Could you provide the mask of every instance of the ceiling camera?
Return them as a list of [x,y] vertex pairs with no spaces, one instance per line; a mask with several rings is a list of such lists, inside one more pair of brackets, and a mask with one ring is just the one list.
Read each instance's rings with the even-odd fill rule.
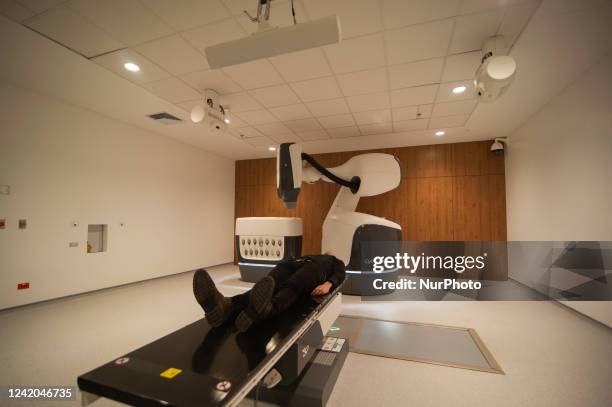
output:
[[492,144],[490,148],[490,150],[493,154],[498,155],[502,155],[504,152],[505,146],[508,142],[507,138],[496,138]]

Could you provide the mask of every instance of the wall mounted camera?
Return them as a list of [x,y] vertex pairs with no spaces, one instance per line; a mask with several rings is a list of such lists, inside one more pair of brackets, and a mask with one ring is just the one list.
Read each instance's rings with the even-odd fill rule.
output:
[[506,138],[496,138],[492,144],[490,148],[490,150],[493,154],[497,155],[501,155],[504,153],[505,147],[508,143],[508,139]]

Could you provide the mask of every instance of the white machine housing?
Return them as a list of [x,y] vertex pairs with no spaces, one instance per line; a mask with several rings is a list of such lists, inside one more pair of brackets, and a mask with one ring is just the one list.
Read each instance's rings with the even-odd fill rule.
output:
[[221,105],[219,101],[219,96],[217,92],[211,89],[207,89],[205,92],[205,97],[202,104],[194,106],[191,111],[190,117],[193,123],[200,123],[208,127],[209,130],[214,133],[220,133],[225,132],[227,125],[225,110],[224,106]]
[[[365,273],[363,278],[371,278],[370,270],[362,270],[362,245],[368,241],[391,241],[399,243],[401,239],[401,226],[391,221],[373,215],[355,212],[358,202],[361,197],[378,195],[394,189],[399,186],[401,179],[401,168],[395,157],[389,154],[371,153],[354,156],[345,163],[337,167],[316,169],[316,165],[321,166],[316,162],[310,166],[305,165],[308,160],[312,163],[313,159],[306,154],[302,154],[301,146],[297,144],[282,144],[277,151],[277,186],[279,195],[289,209],[295,206],[302,182],[313,183],[321,179],[327,182],[339,182],[331,178],[335,177],[345,181],[353,180],[349,188],[347,181],[340,189],[323,223],[322,238],[322,253],[330,252],[346,264],[348,274],[359,275]],[[369,295],[363,293],[362,287],[353,287],[342,291],[346,293]],[[348,277],[344,286],[351,285]],[[325,172],[330,173],[328,177]]]
[[474,83],[478,99],[483,102],[490,102],[495,100],[505,93],[513,81],[516,73],[516,61],[511,57],[507,55],[508,50],[503,36],[495,36],[488,39],[483,46],[483,55],[482,62],[476,72]]
[[301,255],[301,251],[303,231],[302,219],[294,217],[245,217],[236,219],[235,228],[235,238],[236,256],[243,281],[256,282],[281,261]]

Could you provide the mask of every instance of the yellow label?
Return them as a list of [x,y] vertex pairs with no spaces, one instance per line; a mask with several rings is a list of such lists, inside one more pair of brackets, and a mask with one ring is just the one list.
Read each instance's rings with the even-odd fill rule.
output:
[[160,376],[166,378],[171,379],[173,378],[182,372],[182,370],[181,369],[173,368],[169,368],[161,373],[160,372]]

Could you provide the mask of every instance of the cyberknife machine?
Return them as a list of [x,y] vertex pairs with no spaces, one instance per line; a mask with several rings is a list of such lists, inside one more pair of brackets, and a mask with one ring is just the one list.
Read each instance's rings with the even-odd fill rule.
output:
[[372,284],[373,280],[396,281],[399,270],[395,268],[378,273],[372,271],[371,254],[366,242],[386,242],[377,247],[376,256],[393,256],[398,252],[401,239],[401,226],[386,219],[355,211],[360,198],[378,195],[392,190],[399,186],[401,179],[401,168],[395,157],[389,154],[371,153],[354,156],[342,165],[327,169],[319,163],[311,156],[302,152],[300,144],[290,143],[283,143],[277,151],[277,190],[286,207],[290,209],[295,208],[302,182],[313,183],[322,180],[339,184],[341,187],[323,223],[322,238],[322,253],[330,252],[347,265],[347,277],[342,289],[344,294],[365,295],[375,295],[387,293],[392,290],[375,290]]

